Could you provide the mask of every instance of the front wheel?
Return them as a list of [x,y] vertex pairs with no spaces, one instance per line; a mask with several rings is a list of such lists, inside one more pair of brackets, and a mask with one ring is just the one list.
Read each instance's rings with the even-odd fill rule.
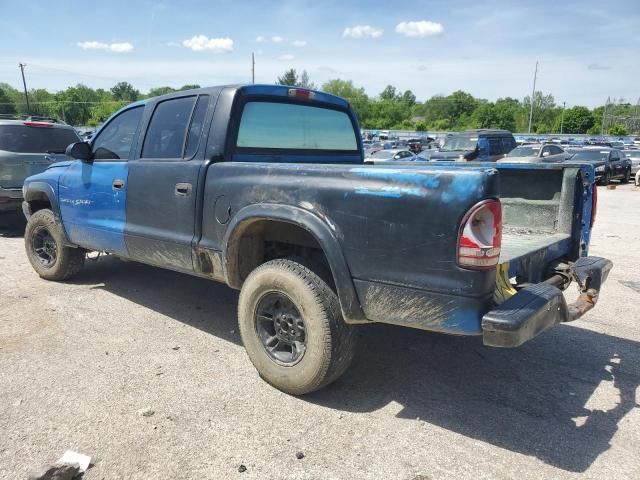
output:
[[602,178],[601,177],[600,183],[602,186],[606,186],[609,185],[610,181],[610,172],[608,171],[606,171]]
[[86,254],[85,249],[66,246],[64,234],[62,227],[57,221],[52,211],[48,209],[43,209],[36,212],[30,217],[25,230],[24,240],[27,256],[34,270],[44,279],[58,281],[65,280],[75,275],[82,269]]
[[622,180],[622,183],[627,184],[629,181],[631,176],[631,172],[630,169],[627,169],[625,172],[624,176]]
[[255,269],[244,282],[239,299],[238,315],[240,332],[247,354],[262,378],[275,387],[287,393],[298,395],[306,394],[321,388],[335,380],[346,371],[351,362],[355,346],[355,337],[353,327],[345,323],[341,315],[337,297],[335,293],[324,280],[310,269],[295,261],[286,259],[278,259],[266,263]]

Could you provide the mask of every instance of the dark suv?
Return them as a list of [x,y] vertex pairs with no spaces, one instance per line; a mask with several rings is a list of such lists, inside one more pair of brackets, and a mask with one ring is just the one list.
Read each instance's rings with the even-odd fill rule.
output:
[[475,129],[448,135],[439,151],[434,153],[429,157],[433,161],[496,161],[504,156],[516,147],[516,142],[511,132],[506,130],[486,129]]
[[45,170],[49,164],[60,160],[67,146],[72,143],[80,141],[79,137],[73,127],[54,119],[42,117],[7,115],[0,115],[0,212],[17,211],[21,210],[22,198],[22,186],[25,178]]

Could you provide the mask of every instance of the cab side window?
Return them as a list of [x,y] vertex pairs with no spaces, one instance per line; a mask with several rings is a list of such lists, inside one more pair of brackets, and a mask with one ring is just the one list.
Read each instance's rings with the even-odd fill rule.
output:
[[141,154],[141,158],[164,159],[182,159],[187,129],[196,97],[192,96],[166,100],[159,103],[156,107],[148,127]]
[[127,160],[133,144],[134,138],[144,110],[144,106],[138,106],[125,111],[119,114],[108,123],[99,133],[92,144],[93,155],[95,160]]

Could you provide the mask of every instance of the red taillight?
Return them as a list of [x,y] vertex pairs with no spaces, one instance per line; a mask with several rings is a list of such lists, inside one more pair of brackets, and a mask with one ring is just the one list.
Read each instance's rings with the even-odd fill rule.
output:
[[497,200],[486,200],[475,205],[465,216],[461,225],[458,240],[457,263],[463,267],[473,269],[489,269],[495,267],[499,261],[501,247],[502,219],[501,203]]
[[592,228],[595,222],[597,210],[597,204],[598,200],[597,195],[597,187],[595,183],[592,186],[592,209],[590,223],[590,228]]
[[296,89],[292,88],[288,90],[288,96],[291,97],[302,100],[313,100],[315,96],[314,92],[308,90],[298,89]]
[[28,121],[22,123],[26,126],[33,127],[41,127],[48,128],[53,127],[53,123],[34,121]]

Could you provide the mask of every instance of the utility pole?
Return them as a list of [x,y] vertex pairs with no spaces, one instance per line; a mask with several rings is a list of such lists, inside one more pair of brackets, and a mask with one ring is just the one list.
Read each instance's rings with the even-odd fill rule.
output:
[[255,59],[253,51],[252,54],[252,83],[255,84]]
[[533,88],[531,97],[530,102],[530,113],[529,118],[528,133],[531,133],[532,123],[533,108],[534,102],[535,90],[537,75],[538,65],[538,61],[536,61],[536,63],[534,75]]
[[605,122],[607,110],[608,105],[610,101],[610,97],[608,97],[604,107],[603,116],[601,127],[601,136],[604,136]]
[[561,128],[560,133],[562,136],[563,132],[563,124],[565,108],[566,102],[563,101],[563,105],[561,119]]
[[30,108],[28,95],[25,78],[24,73],[24,66],[25,68],[27,64],[19,63],[19,67],[21,71],[23,83],[25,99],[26,99],[27,113],[29,114],[30,112]]

